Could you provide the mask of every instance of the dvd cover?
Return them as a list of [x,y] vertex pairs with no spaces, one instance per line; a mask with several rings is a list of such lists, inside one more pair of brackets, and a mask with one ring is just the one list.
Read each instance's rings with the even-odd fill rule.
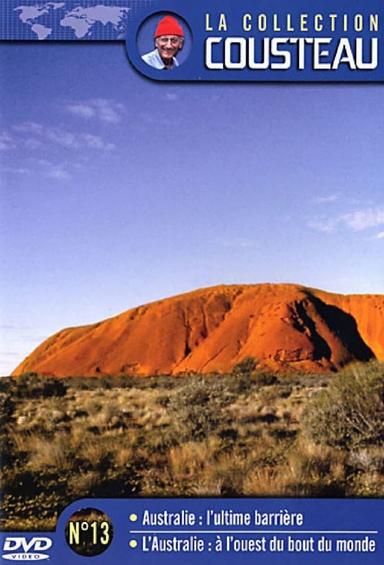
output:
[[4,0],[0,7],[0,115],[1,247],[2,251],[0,385],[1,483],[0,556],[2,561],[46,561],[60,565],[76,563],[189,564],[320,564],[377,565],[383,562],[384,427],[383,144],[383,7],[379,1],[282,0],[187,2],[171,0]]

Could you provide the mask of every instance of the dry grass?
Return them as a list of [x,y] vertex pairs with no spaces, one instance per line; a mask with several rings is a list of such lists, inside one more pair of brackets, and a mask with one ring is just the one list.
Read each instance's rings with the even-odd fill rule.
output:
[[[6,529],[52,529],[58,515],[67,504],[78,497],[143,496],[384,496],[384,459],[380,437],[374,441],[364,428],[364,442],[355,435],[349,445],[342,447],[325,435],[333,426],[320,427],[321,406],[330,413],[332,406],[327,395],[343,394],[347,400],[351,397],[333,376],[299,375],[280,377],[244,373],[234,375],[201,377],[193,375],[178,378],[72,379],[63,382],[31,376],[15,380],[5,379],[0,383],[0,393],[5,412],[2,417],[2,461],[3,509],[1,526]],[[369,409],[364,411],[354,395],[350,406],[359,408],[359,414],[377,414],[378,396],[373,399],[363,385],[363,375],[360,368],[358,386]],[[370,378],[376,387],[384,380],[382,364],[369,368]],[[350,417],[346,406],[342,411]]]

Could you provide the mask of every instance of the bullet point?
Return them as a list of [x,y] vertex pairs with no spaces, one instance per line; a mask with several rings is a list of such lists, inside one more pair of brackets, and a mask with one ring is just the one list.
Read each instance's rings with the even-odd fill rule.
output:
[[129,517],[130,521],[135,522],[137,521],[138,517],[136,514],[132,513]]
[[129,542],[129,546],[132,548],[136,548],[138,544],[136,540],[132,540]]

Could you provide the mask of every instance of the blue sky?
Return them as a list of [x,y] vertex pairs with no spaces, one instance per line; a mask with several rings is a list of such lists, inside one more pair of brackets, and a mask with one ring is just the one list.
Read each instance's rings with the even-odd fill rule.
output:
[[94,322],[146,302],[196,288],[225,283],[294,282],[338,292],[384,293],[384,216],[383,175],[384,108],[383,85],[190,85],[156,84],[138,76],[128,64],[122,44],[38,44],[0,45],[0,62],[2,71],[0,132],[1,228],[0,242],[2,254],[0,375],[8,373],[43,339],[63,327]]

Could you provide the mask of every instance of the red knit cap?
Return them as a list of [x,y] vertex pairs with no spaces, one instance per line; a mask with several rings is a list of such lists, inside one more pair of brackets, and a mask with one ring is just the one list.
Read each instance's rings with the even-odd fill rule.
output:
[[162,36],[170,35],[174,35],[184,37],[184,33],[183,29],[176,19],[171,16],[166,16],[160,20],[157,26],[154,36],[156,38]]

